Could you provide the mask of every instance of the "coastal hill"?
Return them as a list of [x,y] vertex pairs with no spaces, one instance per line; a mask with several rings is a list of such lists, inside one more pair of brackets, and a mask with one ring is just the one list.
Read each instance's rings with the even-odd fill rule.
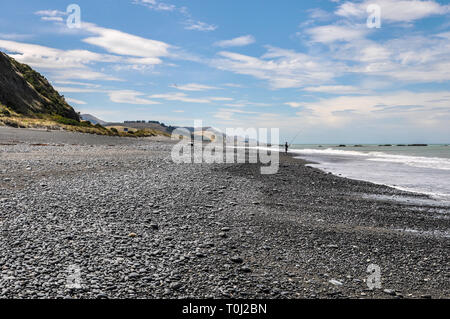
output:
[[0,51],[0,126],[4,125],[19,128],[34,128],[52,130],[63,130],[102,135],[132,137],[144,137],[161,135],[170,136],[166,129],[152,128],[144,128],[131,131],[120,131],[112,127],[111,128],[105,127],[107,123],[96,118],[88,114],[81,116],[66,102],[65,98],[56,91],[45,77],[31,68],[30,66],[20,63],[11,57]]
[[129,130],[135,130],[152,129],[161,131],[169,133],[171,133],[176,127],[171,126],[167,126],[163,123],[161,123],[158,121],[151,121],[137,120],[139,121],[134,121],[114,122],[110,122],[103,124],[107,127],[115,127],[119,129],[123,129],[125,128]]
[[79,116],[75,111],[55,89],[51,85],[47,79],[27,65],[18,62],[0,51],[0,112],[5,113],[16,113],[23,116],[30,117],[35,117],[43,114],[58,115],[72,120],[79,121]]
[[90,114],[81,114],[80,117],[81,120],[88,121],[95,125],[96,124],[104,125],[108,123]]

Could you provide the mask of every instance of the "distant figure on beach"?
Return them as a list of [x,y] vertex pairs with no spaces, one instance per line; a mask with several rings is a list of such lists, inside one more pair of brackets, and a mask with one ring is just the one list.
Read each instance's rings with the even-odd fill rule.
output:
[[285,144],[285,152],[287,155],[288,151],[289,146],[287,142]]

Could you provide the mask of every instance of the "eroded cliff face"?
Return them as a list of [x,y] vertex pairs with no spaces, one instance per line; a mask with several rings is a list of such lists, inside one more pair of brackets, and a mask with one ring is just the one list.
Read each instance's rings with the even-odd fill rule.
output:
[[0,103],[15,112],[25,116],[34,117],[40,114],[58,115],[79,121],[79,116],[75,111],[44,77],[27,65],[18,62],[4,53],[0,52]]

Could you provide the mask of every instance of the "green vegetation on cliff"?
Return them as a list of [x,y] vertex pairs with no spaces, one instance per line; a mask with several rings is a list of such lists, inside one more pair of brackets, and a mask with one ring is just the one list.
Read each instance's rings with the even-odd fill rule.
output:
[[28,65],[20,63],[14,59],[5,54],[0,52],[0,104],[5,108],[20,115],[28,117],[39,117],[43,115],[60,116],[77,121],[80,121],[79,115],[52,86],[44,76],[34,70]]

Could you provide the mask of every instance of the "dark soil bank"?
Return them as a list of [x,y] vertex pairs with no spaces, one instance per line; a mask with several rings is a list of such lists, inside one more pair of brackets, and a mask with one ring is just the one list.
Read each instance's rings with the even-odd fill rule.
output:
[[[59,132],[52,132],[52,142],[47,145],[35,140],[27,130],[14,130],[13,141],[10,130],[0,130],[0,163],[0,298],[176,298],[183,297],[206,298],[354,298],[449,297],[449,207],[375,199],[366,195],[386,195],[378,198],[397,198],[407,194],[387,187],[336,177],[305,166],[305,162],[282,155],[279,174],[274,175],[260,175],[260,166],[255,164],[173,164],[170,154],[173,143],[137,139],[118,139],[117,143],[106,137],[82,137],[79,143]],[[381,272],[381,289],[369,290],[365,281],[369,275],[366,271],[370,264],[379,265]],[[70,269],[79,269],[81,288],[71,288]]]

